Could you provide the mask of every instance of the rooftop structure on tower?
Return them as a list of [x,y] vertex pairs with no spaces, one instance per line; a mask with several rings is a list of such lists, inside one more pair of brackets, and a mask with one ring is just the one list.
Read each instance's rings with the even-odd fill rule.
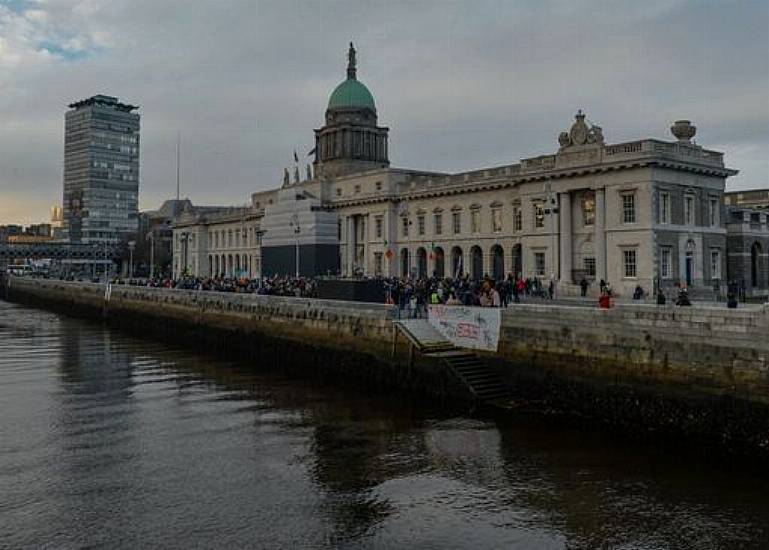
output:
[[335,88],[330,96],[325,116],[325,126],[315,130],[315,175],[322,177],[334,177],[389,166],[388,153],[388,128],[377,126],[377,113],[373,96],[367,87],[357,79],[357,69],[356,50],[351,42],[348,55],[347,78]]

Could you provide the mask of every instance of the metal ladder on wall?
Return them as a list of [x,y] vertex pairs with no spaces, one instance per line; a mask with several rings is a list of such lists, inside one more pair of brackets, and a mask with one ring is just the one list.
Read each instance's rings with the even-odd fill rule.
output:
[[[511,394],[509,389],[497,372],[492,369],[472,351],[456,347],[446,339],[425,319],[408,319],[394,321],[395,329],[411,343],[410,362],[413,361],[413,349],[417,350],[424,356],[431,357],[441,360],[462,382],[476,399],[483,402],[488,402],[507,397]],[[394,337],[393,345],[395,346],[396,333]]]

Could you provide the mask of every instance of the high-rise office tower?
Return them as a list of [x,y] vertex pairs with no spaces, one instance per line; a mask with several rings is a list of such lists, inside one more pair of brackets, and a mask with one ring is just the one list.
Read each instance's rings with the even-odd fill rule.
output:
[[97,95],[68,105],[70,109],[65,116],[64,188],[63,201],[63,237],[74,242],[117,242],[136,233],[138,226],[139,146],[139,114],[134,112],[139,107],[119,102],[118,98],[102,95]]

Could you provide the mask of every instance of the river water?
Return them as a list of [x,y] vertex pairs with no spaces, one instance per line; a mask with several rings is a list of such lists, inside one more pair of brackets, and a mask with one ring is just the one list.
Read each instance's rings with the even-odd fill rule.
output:
[[330,387],[313,377],[298,378],[274,367],[227,360],[179,346],[127,334],[92,323],[0,301],[0,548],[46,547],[51,548],[423,548],[769,548],[769,477],[736,465],[699,461],[695,453],[683,455],[617,440],[611,435],[555,426],[553,422],[513,413],[493,417],[435,407],[398,396],[368,395],[365,391]]

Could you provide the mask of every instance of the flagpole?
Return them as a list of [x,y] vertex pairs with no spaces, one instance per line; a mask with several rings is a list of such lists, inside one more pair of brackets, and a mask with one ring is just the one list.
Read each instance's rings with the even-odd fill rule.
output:
[[176,164],[176,198],[178,202],[180,199],[180,152],[181,136],[181,132],[177,130],[177,135]]

